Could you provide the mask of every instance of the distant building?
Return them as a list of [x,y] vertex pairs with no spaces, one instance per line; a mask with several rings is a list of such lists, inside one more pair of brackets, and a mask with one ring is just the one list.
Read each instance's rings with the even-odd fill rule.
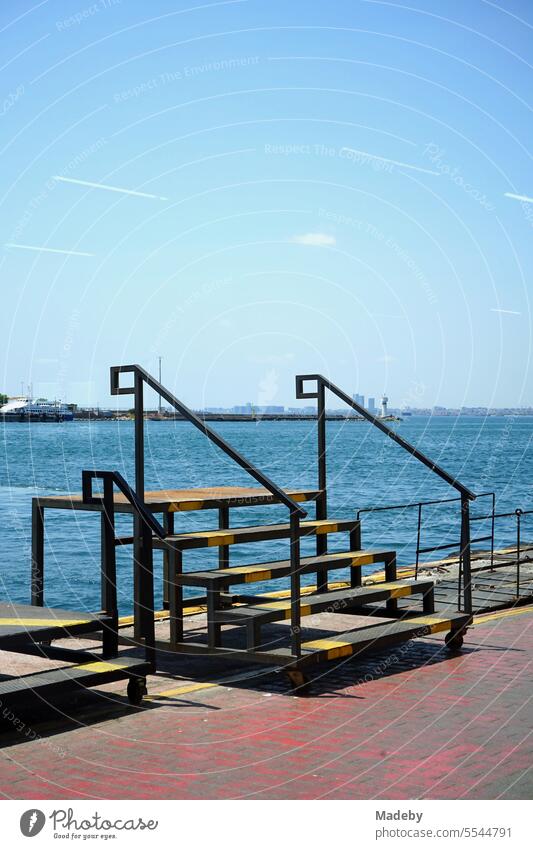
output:
[[253,410],[252,404],[253,403],[249,402],[245,405],[241,406],[236,406],[232,407],[231,412],[235,414],[247,415],[251,415]]
[[388,414],[387,406],[389,398],[384,394],[382,397],[381,404],[381,417],[383,418],[387,418]]
[[367,408],[369,412],[373,415],[375,415],[377,411],[374,397],[369,397],[368,400],[368,406]]
[[365,403],[365,399],[364,395],[359,394],[355,394],[351,397],[353,397],[353,399],[359,406],[364,407]]

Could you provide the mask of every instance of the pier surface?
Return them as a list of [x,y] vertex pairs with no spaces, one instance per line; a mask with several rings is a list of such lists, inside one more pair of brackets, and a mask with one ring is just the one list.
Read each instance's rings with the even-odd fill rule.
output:
[[448,656],[439,637],[426,638],[358,660],[350,659],[321,668],[310,697],[300,698],[291,694],[285,678],[264,669],[237,669],[219,684],[210,666],[203,681],[190,681],[169,671],[148,679],[150,696],[141,709],[128,706],[121,685],[107,685],[105,702],[101,698],[72,713],[73,719],[51,720],[33,725],[38,738],[28,740],[27,729],[5,729],[0,754],[0,791],[5,798],[58,799],[159,798],[182,799],[456,799],[531,798],[533,791],[531,728],[532,715],[533,605],[479,616],[466,638],[463,654]]

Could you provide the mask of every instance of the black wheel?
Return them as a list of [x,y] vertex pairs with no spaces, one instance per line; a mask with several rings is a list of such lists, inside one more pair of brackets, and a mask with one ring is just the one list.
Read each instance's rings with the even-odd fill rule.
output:
[[450,652],[460,652],[464,642],[464,638],[463,633],[459,632],[450,632],[446,635],[445,642],[446,646]]
[[306,696],[310,694],[311,684],[310,680],[307,677],[300,669],[293,669],[291,670],[287,670],[287,674],[291,688],[294,694],[300,696]]
[[146,679],[142,678],[133,677],[129,679],[127,687],[127,694],[130,704],[137,706],[141,705],[143,697],[147,692],[146,683]]

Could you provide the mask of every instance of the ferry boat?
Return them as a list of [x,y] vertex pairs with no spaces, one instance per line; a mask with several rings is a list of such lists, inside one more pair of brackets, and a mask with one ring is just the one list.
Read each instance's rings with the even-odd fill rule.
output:
[[36,400],[23,396],[9,398],[7,403],[0,407],[0,418],[6,421],[15,421],[19,422],[32,421],[52,421],[56,422],[63,421],[72,421],[74,417],[73,411],[60,401],[51,401],[40,398]]

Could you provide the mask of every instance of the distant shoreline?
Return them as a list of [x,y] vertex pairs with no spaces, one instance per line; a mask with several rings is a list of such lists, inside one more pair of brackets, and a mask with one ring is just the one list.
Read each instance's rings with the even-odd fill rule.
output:
[[[251,423],[270,422],[312,422],[317,420],[317,414],[259,414],[254,416],[248,414],[196,413],[202,420],[208,422],[247,422]],[[421,419],[487,419],[507,418],[529,419],[533,418],[533,412],[511,413],[502,411],[487,413],[450,413],[446,415],[425,413],[410,414],[405,417],[390,416],[379,421],[393,423]],[[0,416],[0,425],[9,423],[18,424],[30,423],[35,424],[59,424],[77,422],[89,423],[133,422],[133,418],[124,413],[111,416],[100,415],[75,415],[73,420],[66,421],[62,420],[27,418],[15,418]],[[325,420],[329,422],[343,422],[362,423],[366,421],[363,417],[337,414],[328,414]],[[157,422],[186,422],[185,417],[171,415],[159,417],[156,413],[147,413],[144,421]]]

